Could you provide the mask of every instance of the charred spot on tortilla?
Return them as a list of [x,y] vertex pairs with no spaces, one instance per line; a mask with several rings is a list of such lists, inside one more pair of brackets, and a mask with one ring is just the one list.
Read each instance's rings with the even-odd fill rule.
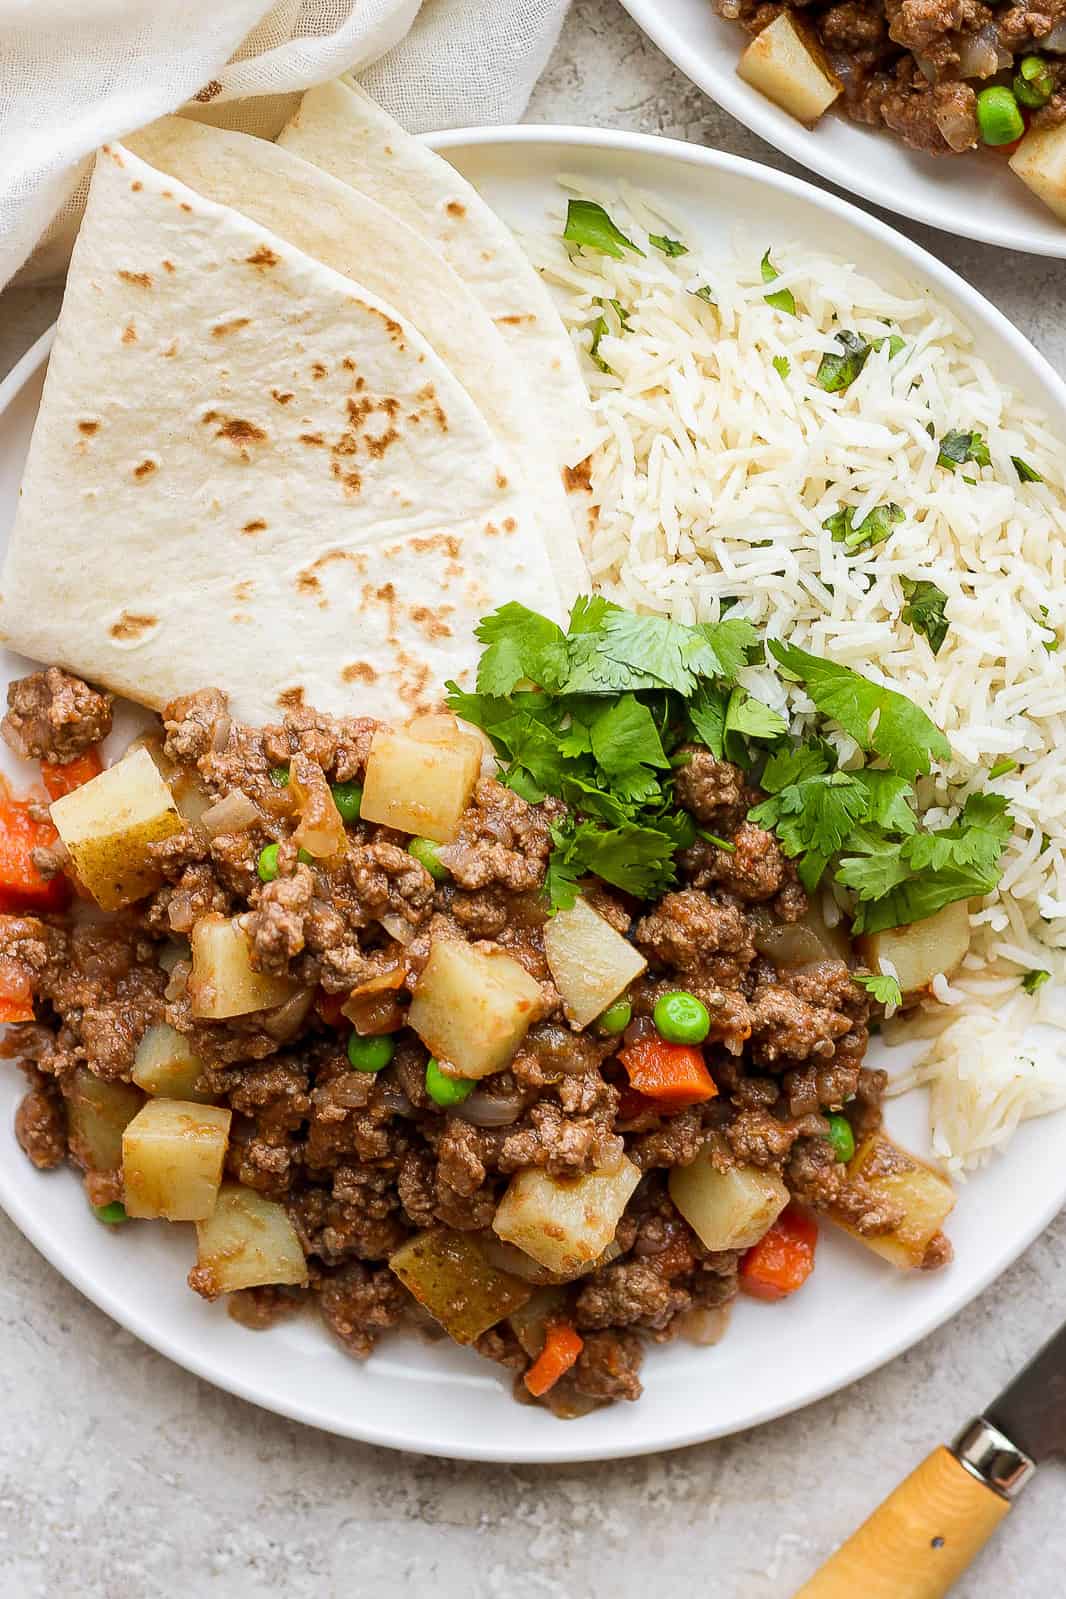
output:
[[350,372],[354,372],[357,370],[355,361],[350,357],[346,355],[341,362],[342,370]]
[[453,534],[438,533],[423,537],[413,537],[410,541],[411,548],[417,553],[441,553],[448,556],[453,561],[457,560],[460,554],[460,542],[457,536]]
[[409,613],[413,622],[418,626],[428,639],[435,641],[453,637],[453,631],[445,619],[455,611],[453,606],[432,607],[419,605],[411,607]]
[[320,579],[311,571],[305,569],[298,573],[296,579],[296,586],[299,592],[306,594],[314,594],[321,593],[322,587]]
[[79,432],[88,437],[93,436],[99,429],[101,425],[100,421],[87,419],[78,422],[77,426]]
[[222,424],[215,433],[215,438],[224,439],[239,446],[264,440],[268,437],[264,430],[249,420],[241,418],[224,418],[215,413],[210,413],[203,418],[204,422],[220,420]]
[[265,520],[259,519],[253,519],[242,526],[242,533],[248,535],[253,535],[266,530],[268,525]]
[[425,697],[426,689],[431,679],[431,669],[424,663],[416,660],[404,651],[400,650],[397,655],[398,671],[394,674],[397,694],[411,709],[418,711],[430,710],[433,706]]
[[193,95],[194,100],[201,103],[208,103],[216,99],[218,95],[222,93],[222,83],[216,79],[212,79]]
[[133,324],[129,323],[124,329],[120,339],[123,344],[131,344],[138,341],[138,336],[135,328]]
[[140,192],[143,188],[142,180],[133,180],[131,183],[131,190],[135,192]]
[[193,209],[191,205],[184,201],[180,203],[180,209],[185,212],[191,213]]
[[298,436],[300,443],[310,446],[321,447],[325,446],[325,440],[322,434],[318,433],[303,433]]
[[150,274],[146,272],[134,272],[124,269],[117,269],[117,275],[120,280],[132,285],[148,289],[153,286],[153,280]]
[[378,674],[374,667],[367,662],[356,662],[346,665],[341,672],[341,678],[344,683],[361,682],[369,685],[377,680]]
[[312,375],[317,381],[325,378],[328,374],[328,370],[326,366],[320,362],[313,362],[311,368]]
[[460,218],[466,215],[466,207],[460,202],[456,200],[449,200],[446,205],[447,214],[455,218]]
[[249,325],[251,319],[247,317],[240,317],[217,324],[211,328],[212,337],[220,339]]
[[496,483],[497,487],[501,492],[506,490],[509,486],[509,482],[506,476],[501,470],[497,469],[496,474]]
[[511,535],[517,530],[517,523],[513,517],[508,517],[503,519],[503,529],[505,533]]
[[271,267],[278,264],[280,257],[266,245],[261,245],[253,254],[245,258],[247,264],[257,267]]
[[[416,395],[416,401],[428,407],[441,432],[448,432],[448,419],[437,399],[434,385],[431,383],[426,385]],[[411,420],[418,420],[413,415]]]
[[171,341],[167,348],[163,350],[162,354],[164,358],[173,358],[178,354],[179,348],[179,344],[176,339]]
[[284,391],[277,389],[271,389],[272,398],[280,405],[287,405],[295,396],[293,391]]
[[155,615],[131,612],[124,609],[119,618],[109,629],[110,636],[117,641],[126,642],[133,642],[141,638],[143,634],[157,627],[159,619]]
[[149,476],[158,470],[159,464],[158,462],[147,457],[139,463],[133,470],[133,475],[135,479],[142,481]]
[[535,315],[528,313],[520,314],[514,313],[499,316],[495,318],[496,323],[508,326],[520,326],[526,323],[531,323],[536,321]]
[[254,590],[254,582],[250,579],[244,579],[235,584],[233,590],[234,598],[240,602],[245,602],[250,598]]
[[291,711],[301,708],[304,703],[304,689],[299,685],[279,692],[276,702],[281,709]]
[[588,456],[574,467],[564,466],[563,471],[564,485],[568,491],[592,491],[592,484],[591,480],[592,466],[591,456]]
[[165,257],[162,262],[163,269],[169,274],[175,273],[176,269],[174,263]]

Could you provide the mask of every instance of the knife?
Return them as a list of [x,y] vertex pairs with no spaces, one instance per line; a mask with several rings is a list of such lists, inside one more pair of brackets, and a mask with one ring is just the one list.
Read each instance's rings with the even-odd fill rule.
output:
[[1066,1326],[1062,1327],[987,1409],[964,1428],[950,1448],[938,1447],[869,1517],[793,1597],[802,1599],[942,1599],[1005,1518],[1013,1501],[1045,1459],[1066,1450]]

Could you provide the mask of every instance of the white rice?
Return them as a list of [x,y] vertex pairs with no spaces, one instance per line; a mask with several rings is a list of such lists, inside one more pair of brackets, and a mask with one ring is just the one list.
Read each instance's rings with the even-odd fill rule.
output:
[[[601,202],[645,255],[570,254],[558,232],[532,246],[538,266],[559,291],[575,341],[587,350],[596,318],[608,319],[598,350],[612,374],[586,366],[602,437],[592,459],[592,516],[586,550],[596,588],[624,605],[689,621],[716,620],[726,599],[765,630],[892,685],[924,708],[947,734],[952,757],[919,786],[919,800],[932,826],[952,820],[969,791],[991,788],[1007,797],[1015,823],[999,891],[972,905],[972,951],[960,972],[938,978],[920,1017],[892,1024],[931,1035],[923,1060],[893,1087],[929,1083],[933,1146],[955,1173],[982,1162],[1024,1119],[1066,1105],[1066,1071],[1054,1033],[1033,1044],[1022,1036],[1037,1018],[1062,1025],[1051,996],[1063,977],[1066,942],[1066,786],[1061,775],[1066,736],[1066,453],[1041,416],[996,379],[953,314],[925,292],[893,293],[847,263],[778,238],[738,240],[729,254],[703,252],[680,216],[667,216],[645,195],[564,180],[564,187]],[[813,379],[840,328],[874,338],[898,332],[906,345],[893,359],[886,343],[844,394],[825,393]],[[890,500],[906,513],[885,544],[848,556],[822,524],[845,503],[854,505],[854,522]],[[900,576],[930,579],[946,592],[949,631],[938,654],[904,621]],[[753,693],[791,713],[799,731],[813,706],[766,668],[751,668],[742,679]],[[937,467],[938,442],[949,430],[978,431],[989,444],[990,466]],[[691,253],[671,259],[649,244],[648,231],[684,240]],[[787,288],[796,296],[797,317],[768,306],[765,295]],[[1030,969],[1050,970],[1053,981],[1030,997],[1019,980]],[[1022,457],[1045,482],[1020,484],[1010,457]],[[1000,758],[1017,761],[1018,769],[990,784],[987,771]],[[769,242],[779,278],[763,283],[759,262]],[[625,331],[605,304],[613,299],[629,313]],[[843,759],[856,752],[843,732],[834,739]],[[693,292],[708,284],[714,307]]]

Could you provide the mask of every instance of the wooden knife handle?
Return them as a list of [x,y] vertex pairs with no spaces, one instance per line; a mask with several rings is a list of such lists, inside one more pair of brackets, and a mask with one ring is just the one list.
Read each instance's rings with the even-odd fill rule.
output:
[[796,1595],[795,1599],[919,1599],[943,1599],[1010,1510],[1010,1500],[978,1480],[946,1447],[940,1447],[916,1468]]

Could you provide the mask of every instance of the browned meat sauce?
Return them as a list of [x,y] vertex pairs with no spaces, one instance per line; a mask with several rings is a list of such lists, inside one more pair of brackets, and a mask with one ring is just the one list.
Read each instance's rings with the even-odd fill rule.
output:
[[[964,154],[978,143],[976,94],[1015,58],[1040,49],[1048,36],[1066,22],[1066,0],[1050,0],[1034,8],[1008,3],[990,6],[975,0],[795,0],[787,7],[774,0],[711,0],[717,13],[756,35],[786,8],[797,14],[817,38],[833,71],[845,86],[838,106],[855,122],[889,129],[914,149],[936,155]],[[1066,121],[1066,63],[1051,57],[1047,61],[1055,86],[1049,102],[1031,114],[1030,125],[1044,128]]]
[[[164,718],[165,756],[218,800],[238,786],[258,806],[259,821],[244,832],[209,837],[191,826],[154,848],[165,884],[131,911],[100,920],[0,916],[0,954],[32,970],[37,1020],[10,1028],[2,1053],[18,1060],[30,1083],[16,1123],[23,1150],[41,1170],[69,1160],[82,1169],[94,1204],[122,1197],[121,1173],[94,1168],[91,1152],[68,1138],[65,1105],[79,1068],[109,1082],[129,1082],[136,1045],[148,1026],[164,1020],[187,1036],[205,1066],[199,1086],[234,1111],[228,1175],[286,1206],[310,1264],[310,1289],[254,1288],[232,1296],[231,1313],[246,1326],[261,1327],[312,1298],[343,1347],[362,1357],[389,1327],[426,1320],[385,1262],[415,1231],[439,1224],[471,1234],[486,1231],[511,1173],[533,1166],[560,1177],[600,1168],[624,1150],[644,1175],[618,1227],[613,1259],[565,1289],[568,1316],[585,1341],[578,1361],[545,1400],[562,1415],[608,1400],[637,1398],[643,1343],[675,1337],[690,1311],[723,1307],[737,1294],[738,1255],[708,1251],[671,1203],[666,1171],[690,1163],[710,1140],[722,1168],[741,1161],[781,1174],[794,1197],[818,1211],[840,1199],[844,1173],[828,1140],[827,1112],[843,1112],[859,1137],[879,1125],[884,1074],[864,1068],[869,1002],[842,959],[824,958],[793,967],[759,952],[806,913],[806,897],[773,837],[744,819],[757,796],[740,770],[696,749],[678,777],[678,800],[733,850],[701,841],[682,858],[677,888],[642,906],[592,882],[586,898],[648,958],[648,969],[633,987],[630,1037],[644,1030],[657,996],[679,985],[703,999],[714,1022],[704,1051],[719,1097],[668,1116],[633,1102],[617,1053],[624,1039],[568,1027],[543,953],[544,881],[556,801],[533,806],[490,777],[479,781],[455,843],[440,851],[451,877],[439,884],[407,850],[407,836],[358,821],[348,826],[348,856],[330,868],[297,861],[291,789],[272,782],[270,769],[287,765],[306,793],[326,782],[361,780],[376,723],[294,710],[281,725],[256,731],[230,720],[223,695],[209,690],[172,704]],[[403,1021],[434,938],[502,945],[541,985],[541,1012],[508,1068],[479,1086],[504,1107],[500,1125],[474,1125],[462,1109],[442,1111],[425,1092],[426,1049]],[[186,990],[188,960],[162,968],[159,957],[205,913],[244,914],[255,966],[314,987],[317,1001],[223,1021],[195,1019]],[[24,747],[46,756],[82,748],[109,724],[107,697],[53,670],[15,686],[11,717]],[[396,1034],[395,1059],[378,1075],[351,1070],[337,997],[378,974],[400,969],[403,985],[368,995],[359,1031]],[[477,1340],[480,1351],[520,1376],[531,1363],[505,1321]],[[856,1229],[882,1233],[897,1219],[851,1195]],[[279,844],[277,880],[260,882],[256,857],[267,843]],[[210,1294],[210,1279],[192,1271],[191,1286]]]

